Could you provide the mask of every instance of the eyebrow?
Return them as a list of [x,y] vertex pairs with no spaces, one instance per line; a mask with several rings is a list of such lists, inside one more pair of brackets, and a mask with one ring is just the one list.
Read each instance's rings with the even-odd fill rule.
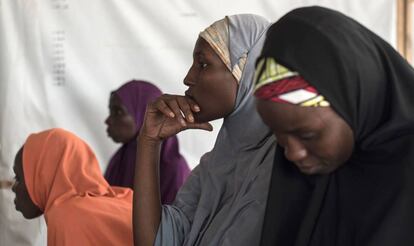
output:
[[204,49],[201,49],[196,51],[192,54],[195,56],[200,56],[205,57],[206,55],[204,51],[202,50]]
[[123,107],[119,105],[110,105],[107,107],[112,108],[118,108],[123,109]]
[[291,131],[291,133],[295,133],[296,134],[300,133],[307,132],[319,131],[321,129],[316,129],[312,128],[312,129],[308,127],[299,127],[301,128],[297,128]]
[[203,58],[204,57],[204,53],[203,55],[202,51],[197,51],[199,52],[195,52],[193,55],[193,59],[198,58]]
[[285,132],[290,133],[299,133],[309,131],[318,131],[322,129],[324,125],[324,123],[320,121],[310,121],[312,122],[311,124],[303,125],[303,122],[300,122],[296,125],[292,125],[288,128],[290,129],[286,129]]
[[16,159],[14,159],[14,160],[13,169],[12,167],[14,174],[15,172],[16,177],[17,176],[16,167]]
[[295,134],[307,131],[315,131],[308,128],[310,127],[305,127],[301,126],[299,127],[291,127],[288,129],[284,129],[282,132],[289,134]]

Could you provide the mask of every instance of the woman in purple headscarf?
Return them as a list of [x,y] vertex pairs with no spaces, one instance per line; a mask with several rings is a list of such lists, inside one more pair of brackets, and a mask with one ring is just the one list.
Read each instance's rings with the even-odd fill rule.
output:
[[[111,159],[104,176],[111,185],[133,188],[137,143],[136,137],[141,127],[146,109],[147,103],[160,96],[162,93],[156,86],[148,82],[132,80],[111,93],[109,105],[110,114],[105,121],[107,125],[107,132],[114,142],[123,144],[121,148],[117,151]],[[176,136],[172,136],[164,141],[161,149],[160,172],[161,200],[163,204],[169,204],[173,201],[178,190],[184,182],[190,171],[190,170],[184,158],[179,152],[178,140]]]

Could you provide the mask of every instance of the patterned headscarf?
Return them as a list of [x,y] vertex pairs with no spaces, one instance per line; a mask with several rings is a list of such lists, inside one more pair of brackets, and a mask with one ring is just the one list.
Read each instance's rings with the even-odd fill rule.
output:
[[237,63],[232,66],[231,63],[231,59],[229,49],[229,28],[228,17],[225,17],[224,19],[217,21],[200,33],[199,36],[206,40],[216,52],[236,79],[239,84],[241,79],[242,74],[246,61],[247,57],[247,53],[243,54]]
[[326,107],[330,106],[329,102],[312,86],[296,72],[291,71],[287,68],[279,64],[272,58],[263,58],[258,61],[254,82],[255,80],[255,96],[261,99],[268,100],[280,103],[288,103],[298,105],[305,107]]

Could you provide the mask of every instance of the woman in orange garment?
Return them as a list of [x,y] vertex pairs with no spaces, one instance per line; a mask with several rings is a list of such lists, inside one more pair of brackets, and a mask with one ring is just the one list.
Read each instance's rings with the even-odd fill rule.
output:
[[48,229],[48,245],[132,245],[132,190],[128,188],[111,187],[104,179],[95,156],[90,147],[78,137],[67,131],[60,129],[52,129],[35,134],[30,135],[23,146],[18,152],[15,159],[14,170],[16,175],[13,190],[16,195],[15,203],[16,209],[22,213],[25,218],[30,219],[44,214]]

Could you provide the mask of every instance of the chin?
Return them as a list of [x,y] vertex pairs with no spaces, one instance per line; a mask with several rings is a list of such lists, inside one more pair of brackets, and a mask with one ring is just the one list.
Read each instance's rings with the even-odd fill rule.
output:
[[20,212],[25,219],[32,219],[32,216],[31,216],[27,213],[17,208],[15,209],[19,212]]
[[35,218],[31,216],[24,213],[20,211],[24,218],[27,219],[32,219]]
[[313,175],[320,174],[319,170],[316,169],[318,168],[303,168],[299,167],[300,172],[306,175]]
[[316,165],[314,166],[308,167],[298,166],[298,168],[303,174],[310,175],[316,175],[327,174],[333,171],[334,170],[331,170],[325,166],[320,165]]
[[206,123],[214,120],[219,119],[219,118],[211,116],[212,115],[208,115],[201,113],[196,113],[192,114],[194,115],[195,122],[200,123]]
[[207,120],[206,118],[203,114],[197,113],[192,114],[194,115],[195,122],[200,123],[208,122],[208,118]]
[[30,219],[28,220],[36,218],[42,215],[42,213],[30,214],[32,213],[27,213],[20,211],[25,219]]
[[108,137],[111,138],[113,142],[117,143],[121,143],[121,142],[118,138],[111,136]]
[[27,216],[23,215],[24,218],[29,220],[37,218],[41,216],[41,214],[39,215],[33,215]]

